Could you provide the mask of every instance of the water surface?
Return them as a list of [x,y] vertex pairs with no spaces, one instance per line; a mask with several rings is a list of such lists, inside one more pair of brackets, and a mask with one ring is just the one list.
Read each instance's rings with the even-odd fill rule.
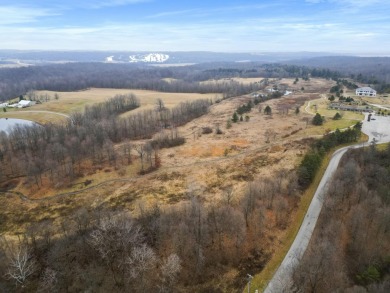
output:
[[11,129],[17,125],[19,125],[32,126],[36,124],[35,122],[27,120],[10,118],[0,118],[0,132],[3,131],[9,133]]

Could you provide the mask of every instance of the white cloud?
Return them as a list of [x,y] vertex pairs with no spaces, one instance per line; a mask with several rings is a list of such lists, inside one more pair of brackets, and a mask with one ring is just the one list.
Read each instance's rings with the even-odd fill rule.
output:
[[384,1],[382,0],[331,0],[331,2],[333,2],[349,6],[354,7],[363,7],[375,5]]
[[106,7],[110,7],[123,6],[133,4],[144,3],[148,2],[152,2],[152,0],[106,0],[102,1],[101,0],[97,1],[84,1],[80,4],[83,6],[90,8],[97,9]]
[[259,4],[247,5],[225,6],[216,8],[202,9],[196,8],[198,9],[194,9],[171,11],[166,11],[159,13],[151,15],[146,18],[157,18],[170,16],[181,15],[186,15],[190,17],[212,17],[216,19],[217,15],[228,13],[235,13],[244,11],[248,11],[253,12],[253,11],[269,9],[280,6],[280,3],[276,2],[275,3]]
[[68,49],[87,50],[181,51],[203,50],[220,51],[303,51],[331,51],[356,50],[361,47],[361,40],[369,38],[375,43],[382,42],[383,33],[373,30],[368,30],[347,26],[343,23],[318,23],[300,22],[294,19],[275,18],[269,19],[253,19],[236,21],[234,25],[224,22],[217,23],[213,22],[176,25],[177,24],[157,23],[152,24],[142,23],[120,23],[95,27],[63,27],[59,28],[49,27],[0,27],[0,33],[7,42],[5,49],[19,48],[24,42],[24,49],[53,49],[64,50]]
[[190,9],[186,10],[170,11],[168,11],[159,13],[148,16],[147,18],[157,18],[171,16],[180,15],[184,15],[191,14],[195,12],[199,12],[201,10],[197,9]]
[[383,4],[383,0],[305,0],[305,2],[313,4],[315,4],[327,2],[340,5],[342,6],[346,6],[352,8],[361,8],[375,5],[380,3]]
[[56,13],[46,9],[32,8],[12,6],[0,6],[0,25],[15,24],[35,22],[39,20],[42,17],[59,15]]

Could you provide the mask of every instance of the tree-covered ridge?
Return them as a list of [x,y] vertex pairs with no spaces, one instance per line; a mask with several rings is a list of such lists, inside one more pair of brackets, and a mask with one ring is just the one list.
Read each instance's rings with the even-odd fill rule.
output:
[[[0,69],[0,100],[10,99],[34,90],[71,91],[80,90],[92,87],[103,88],[116,88],[143,89],[167,92],[223,93],[225,97],[237,96],[250,93],[262,89],[264,85],[260,82],[245,84],[233,80],[230,78],[301,78],[306,80],[312,77],[340,80],[343,84],[349,86],[349,82],[342,78],[351,78],[359,82],[374,84],[377,91],[384,92],[389,89],[389,81],[378,79],[372,80],[372,76],[367,77],[363,74],[354,74],[323,68],[281,64],[272,64],[250,63],[246,64],[228,63],[217,64],[213,63],[179,67],[163,68],[124,64],[86,63],[70,63],[42,66],[34,66],[18,68],[8,68]],[[202,82],[214,79],[226,79],[222,82]],[[164,80],[169,77],[170,81]]]

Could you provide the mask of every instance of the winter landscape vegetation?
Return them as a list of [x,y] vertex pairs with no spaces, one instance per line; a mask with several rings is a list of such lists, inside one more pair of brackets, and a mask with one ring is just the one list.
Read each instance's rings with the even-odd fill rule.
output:
[[[5,40],[0,46],[0,292],[368,292],[390,292],[390,61],[389,54],[387,2],[379,9],[377,1],[313,1],[252,1],[203,4],[195,2],[168,4],[158,1],[71,1],[67,4],[6,0],[0,7],[3,17],[0,28]],[[269,17],[269,11],[278,12],[278,17]]]

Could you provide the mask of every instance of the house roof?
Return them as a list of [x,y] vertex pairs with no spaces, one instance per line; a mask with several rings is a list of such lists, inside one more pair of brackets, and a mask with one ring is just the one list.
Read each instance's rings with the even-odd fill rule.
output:
[[370,87],[360,87],[362,88],[357,88],[356,91],[376,91]]
[[18,104],[21,105],[27,105],[31,104],[31,101],[25,100],[21,100],[21,102],[20,100]]

